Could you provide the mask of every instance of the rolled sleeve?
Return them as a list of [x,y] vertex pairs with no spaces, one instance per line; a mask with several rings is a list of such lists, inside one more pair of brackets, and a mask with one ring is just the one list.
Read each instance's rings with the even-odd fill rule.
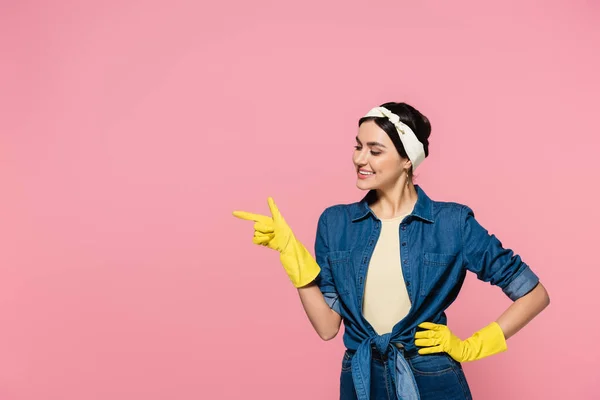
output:
[[512,300],[514,301],[522,297],[528,293],[536,287],[539,282],[539,277],[532,271],[530,267],[523,263],[524,269],[523,267],[522,272],[515,276],[511,282],[507,286],[503,288],[503,292]]
[[334,311],[341,315],[341,308],[338,294],[334,292],[325,292],[323,294],[325,301],[333,311]]
[[474,216],[474,211],[465,205],[462,211],[462,235],[463,253],[466,264],[466,268],[477,275],[478,279],[496,286],[500,287],[509,298],[514,301],[531,291],[539,282],[539,278],[521,258],[510,249],[504,248],[501,242],[495,235],[491,234],[477,222]]
[[325,300],[330,307],[339,314],[340,312],[340,306],[339,295],[333,281],[330,264],[327,255],[329,251],[327,236],[327,219],[326,215],[327,209],[321,215],[319,219],[315,242],[315,258],[321,270],[316,280],[319,287],[324,296]]

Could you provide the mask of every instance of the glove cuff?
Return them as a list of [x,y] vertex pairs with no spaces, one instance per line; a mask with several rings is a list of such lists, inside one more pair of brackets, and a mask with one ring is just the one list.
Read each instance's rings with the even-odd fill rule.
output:
[[472,337],[479,345],[479,351],[475,359],[479,359],[499,353],[507,350],[506,340],[503,331],[497,322],[493,322],[475,333]]
[[297,288],[305,286],[314,281],[319,274],[321,269],[316,261],[304,246],[298,241],[294,241],[292,245],[288,247],[287,251],[280,253],[280,260],[293,284]]

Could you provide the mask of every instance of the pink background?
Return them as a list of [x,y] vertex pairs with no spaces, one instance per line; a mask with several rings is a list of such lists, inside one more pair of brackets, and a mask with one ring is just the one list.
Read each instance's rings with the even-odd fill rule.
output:
[[[592,1],[437,2],[433,1],[325,2],[226,1],[222,2],[166,1],[56,2],[4,0],[0,10],[0,400],[91,399],[337,399],[342,351],[341,334],[331,342],[322,342],[313,331],[275,253],[251,244],[252,224],[231,217],[232,209],[268,213],[266,198],[272,195],[297,235],[312,250],[317,218],[325,206],[359,199],[351,162],[357,119],[372,106],[388,101],[408,101],[432,120],[431,156],[420,168],[418,183],[435,199],[468,203],[484,226],[521,254],[548,287],[553,303],[538,319],[509,341],[509,352],[464,366],[476,399],[590,399],[598,397],[599,262],[596,226],[600,223],[598,110],[600,87],[600,7]],[[500,291],[470,276],[460,297],[449,311],[451,329],[464,338],[497,317],[511,303]]]

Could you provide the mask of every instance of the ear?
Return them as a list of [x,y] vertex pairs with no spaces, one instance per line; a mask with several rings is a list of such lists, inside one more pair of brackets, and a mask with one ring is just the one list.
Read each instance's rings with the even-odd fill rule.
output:
[[412,168],[412,162],[407,158],[403,165],[403,168],[409,170]]

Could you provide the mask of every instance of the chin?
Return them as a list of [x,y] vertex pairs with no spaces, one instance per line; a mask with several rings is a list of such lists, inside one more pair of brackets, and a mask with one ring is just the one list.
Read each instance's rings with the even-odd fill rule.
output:
[[370,185],[366,183],[361,181],[362,180],[357,180],[356,185],[357,188],[361,190],[366,191],[373,189],[372,185]]

